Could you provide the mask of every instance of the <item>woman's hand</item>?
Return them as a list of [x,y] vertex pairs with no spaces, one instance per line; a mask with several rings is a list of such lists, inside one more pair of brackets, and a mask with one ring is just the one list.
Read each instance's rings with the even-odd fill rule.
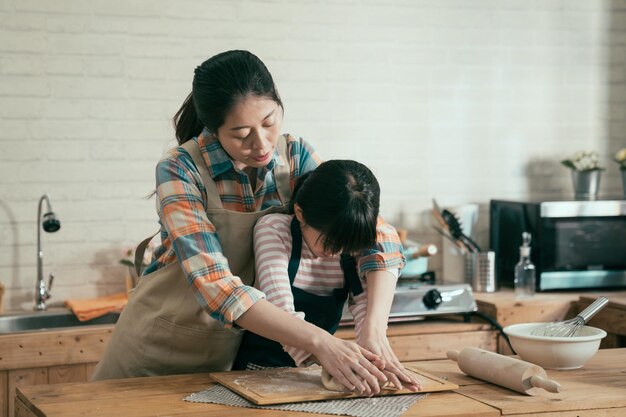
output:
[[412,374],[408,372],[400,362],[391,347],[384,331],[380,331],[376,329],[368,328],[364,328],[359,335],[357,341],[360,346],[377,355],[384,361],[384,367],[382,371],[391,383],[398,389],[406,388],[415,392],[419,391],[422,387],[421,382]]
[[384,362],[383,372],[390,382],[399,389],[405,387],[413,391],[418,391],[422,386],[418,379],[406,370],[393,352],[386,336],[387,324],[394,294],[397,277],[389,271],[383,270],[368,271],[366,276],[367,292],[367,308],[365,316],[357,330],[357,343],[362,347],[379,356]]
[[384,362],[377,356],[353,342],[340,339],[330,334],[326,331],[312,324],[298,318],[280,309],[263,299],[257,302],[236,320],[236,324],[243,328],[285,345],[294,346],[312,354],[323,367],[342,385],[353,391],[371,396],[380,393],[380,382],[386,382],[387,378],[379,368],[384,368]]
[[350,341],[342,340],[327,333],[328,337],[324,337],[312,353],[319,363],[341,384],[351,391],[370,396],[380,393],[380,385],[387,381],[385,374],[378,368],[384,368],[384,363],[380,357]]

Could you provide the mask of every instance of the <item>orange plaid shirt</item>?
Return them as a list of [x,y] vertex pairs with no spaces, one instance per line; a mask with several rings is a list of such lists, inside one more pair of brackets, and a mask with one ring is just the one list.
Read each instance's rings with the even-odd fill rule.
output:
[[[206,189],[190,155],[180,146],[166,155],[156,166],[156,193],[162,244],[155,250],[152,262],[144,271],[144,275],[159,269],[173,262],[179,262],[188,281],[196,293],[198,300],[212,317],[230,328],[238,317],[265,295],[251,286],[244,285],[239,277],[233,275],[222,252],[215,228],[206,214]],[[246,174],[235,168],[233,162],[218,142],[204,131],[196,138],[209,173],[215,181],[224,209],[242,212],[253,212],[282,204],[274,181],[273,168],[278,164],[289,163],[291,190],[301,175],[316,168],[322,162],[313,148],[301,138],[287,134],[287,152],[290,161],[283,161],[276,151],[272,160],[266,167],[258,169],[256,190],[253,190]],[[385,236],[379,234],[380,248],[369,253],[360,262],[362,273],[367,270],[401,268],[404,260],[400,252],[401,248],[396,232],[391,228],[392,233]]]

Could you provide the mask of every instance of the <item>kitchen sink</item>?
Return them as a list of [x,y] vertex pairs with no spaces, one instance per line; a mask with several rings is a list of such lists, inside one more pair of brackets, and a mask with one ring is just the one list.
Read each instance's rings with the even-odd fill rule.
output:
[[69,328],[80,326],[84,326],[110,324],[115,324],[119,316],[119,313],[113,312],[97,318],[83,322],[79,321],[71,311],[67,310],[59,310],[55,311],[46,311],[30,312],[0,315],[0,335],[4,334],[24,332],[29,332],[54,329]]

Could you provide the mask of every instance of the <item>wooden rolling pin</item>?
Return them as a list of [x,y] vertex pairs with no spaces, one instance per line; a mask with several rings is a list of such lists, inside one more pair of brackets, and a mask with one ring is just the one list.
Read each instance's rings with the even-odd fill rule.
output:
[[539,389],[543,389],[549,392],[556,393],[561,392],[562,386],[557,382],[548,378],[545,370],[539,366],[534,364],[477,348],[468,347],[459,351],[447,351],[448,358],[457,362],[459,367],[465,374],[524,394],[535,395],[540,393]]
[[438,253],[438,249],[436,245],[432,244],[428,244],[426,245],[420,246],[416,251],[406,256],[407,259],[416,259],[420,257],[426,257],[434,255]]

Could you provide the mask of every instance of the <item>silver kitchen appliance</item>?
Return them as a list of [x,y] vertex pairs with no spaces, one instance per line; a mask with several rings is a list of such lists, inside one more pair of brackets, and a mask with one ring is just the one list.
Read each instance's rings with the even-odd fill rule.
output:
[[[389,322],[410,321],[424,318],[428,316],[476,312],[477,307],[470,284],[448,284],[436,285],[432,284],[400,279],[397,285],[389,317]],[[354,320],[345,304],[340,325],[354,324]]]
[[539,201],[531,202],[492,200],[490,204],[490,246],[496,253],[496,278],[499,285],[512,286],[515,266],[519,259],[519,249],[524,231],[532,235],[531,259],[536,268],[536,290],[541,291],[562,289],[626,287],[626,200],[617,200],[569,201]]

